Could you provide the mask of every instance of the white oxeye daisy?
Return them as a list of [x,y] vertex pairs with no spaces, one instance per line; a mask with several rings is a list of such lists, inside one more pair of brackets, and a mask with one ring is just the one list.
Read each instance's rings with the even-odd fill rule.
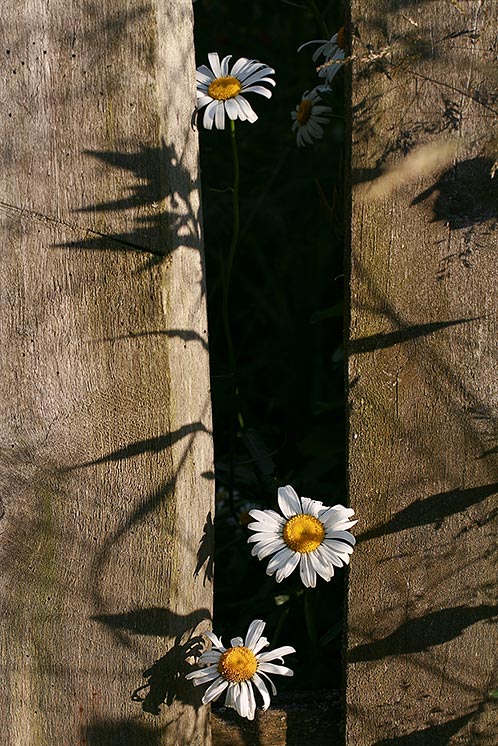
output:
[[238,637],[232,639],[229,648],[224,647],[220,638],[210,632],[204,633],[212,643],[212,649],[202,654],[198,662],[207,666],[186,675],[186,679],[192,679],[195,686],[211,682],[201,701],[205,704],[217,699],[226,690],[225,706],[235,709],[241,716],[254,720],[256,705],[253,687],[257,689],[263,700],[262,710],[266,710],[270,703],[270,695],[264,679],[270,684],[273,695],[277,695],[275,686],[267,674],[277,674],[292,677],[293,671],[285,666],[276,664],[270,661],[278,660],[283,664],[283,656],[296,652],[293,647],[285,646],[264,653],[260,652],[270,644],[262,634],[266,624],[261,620],[254,620],[249,626],[245,639]]
[[258,61],[240,57],[229,72],[229,63],[231,55],[224,57],[220,64],[218,53],[213,52],[208,55],[211,69],[204,65],[197,68],[197,110],[207,106],[203,119],[205,129],[212,129],[213,123],[217,129],[225,129],[225,112],[231,120],[239,119],[243,121],[255,122],[258,117],[243,94],[250,93],[257,93],[266,97],[271,98],[272,92],[260,84],[265,83],[275,86],[275,80],[266,76],[274,74],[275,70]]
[[350,519],[355,510],[339,505],[328,507],[321,502],[304,497],[300,498],[291,486],[287,485],[278,489],[278,501],[283,517],[273,510],[253,510],[249,513],[256,520],[247,527],[256,533],[248,538],[248,543],[255,543],[251,553],[261,559],[273,554],[266,571],[268,575],[276,574],[276,581],[280,582],[291,574],[299,563],[301,580],[306,587],[315,587],[317,574],[327,581],[333,577],[335,568],[349,563],[355,541],[351,533],[346,530],[358,522]]
[[323,87],[317,87],[310,91],[306,91],[303,95],[301,101],[296,107],[295,111],[291,112],[291,117],[293,121],[292,130],[296,132],[297,143],[298,147],[304,147],[323,137],[324,130],[321,125],[327,123],[332,112],[332,108],[323,104],[321,98],[321,94],[329,90]]
[[324,65],[319,69],[318,73],[319,77],[324,78],[329,85],[335,76],[340,71],[342,61],[345,59],[344,27],[341,27],[337,33],[332,36],[330,40],[313,40],[302,45],[298,48],[298,52],[302,49],[310,44],[319,44],[312,57],[315,63],[322,54],[325,59]]

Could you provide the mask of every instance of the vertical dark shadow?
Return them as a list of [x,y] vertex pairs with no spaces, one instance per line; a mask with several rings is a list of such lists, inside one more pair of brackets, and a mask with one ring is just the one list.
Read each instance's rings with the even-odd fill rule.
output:
[[286,741],[286,746],[341,746],[340,707],[339,692],[329,690],[303,693],[301,699],[296,692],[292,700],[285,706],[287,722]]
[[82,729],[79,743],[83,746],[161,746],[163,739],[164,728],[159,730],[154,728],[125,720],[118,721],[96,721],[87,726]]

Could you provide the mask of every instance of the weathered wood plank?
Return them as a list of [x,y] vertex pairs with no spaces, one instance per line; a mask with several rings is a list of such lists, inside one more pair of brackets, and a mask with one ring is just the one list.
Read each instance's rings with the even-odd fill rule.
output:
[[6,746],[180,744],[210,744],[208,720],[198,692],[182,680],[186,657],[211,616],[210,538],[202,533],[212,506],[212,461],[207,339],[196,134],[190,127],[195,98],[191,0],[113,3],[9,0],[3,4],[0,34],[2,117],[0,219],[1,243],[0,304],[0,478],[3,513],[0,523],[1,614],[0,669],[4,693],[0,705],[0,742]]
[[350,500],[359,515],[359,542],[350,575],[347,665],[347,744],[353,746],[398,746],[476,744],[490,746],[498,741],[498,718],[488,693],[498,684],[497,581],[498,468],[497,265],[498,182],[489,175],[497,155],[496,126],[498,112],[496,2],[448,0],[425,2],[354,0],[351,5],[352,51],[352,145],[351,300],[349,334],[349,458]]

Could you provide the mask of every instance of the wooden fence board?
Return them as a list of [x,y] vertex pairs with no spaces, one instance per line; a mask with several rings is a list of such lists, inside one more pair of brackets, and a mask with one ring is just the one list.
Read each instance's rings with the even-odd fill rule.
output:
[[4,692],[0,705],[0,742],[6,746],[43,746],[55,744],[98,746],[210,744],[209,725],[199,694],[183,677],[200,632],[209,625],[211,610],[210,518],[213,484],[205,291],[200,219],[197,137],[190,124],[195,101],[191,0],[172,2],[121,2],[9,0],[3,4],[0,34],[2,118],[0,212],[1,249],[0,298],[0,482],[1,486],[0,553],[1,594],[0,669]]
[[498,688],[497,575],[498,475],[497,250],[498,180],[491,175],[498,152],[497,2],[473,1],[352,0],[350,23],[352,34],[352,188],[349,347],[349,463],[350,499],[359,516],[359,542],[350,573],[347,647],[346,736],[347,746],[491,745],[498,742],[498,712],[489,691]]

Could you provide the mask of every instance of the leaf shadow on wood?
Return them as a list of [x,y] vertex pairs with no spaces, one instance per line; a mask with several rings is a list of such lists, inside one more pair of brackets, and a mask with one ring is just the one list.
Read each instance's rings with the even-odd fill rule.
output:
[[203,587],[208,582],[212,582],[214,578],[214,556],[213,552],[214,542],[214,525],[211,512],[209,512],[207,516],[199,546],[197,553],[197,561],[193,576],[198,578],[204,566]]
[[106,338],[102,341],[111,342],[122,340],[126,340],[144,337],[160,336],[164,335],[170,338],[177,338],[182,339],[185,343],[190,342],[196,342],[200,343],[204,350],[208,351],[208,344],[205,338],[193,330],[185,329],[162,329],[158,330],[148,330],[137,332],[129,332],[131,333]]
[[445,171],[433,185],[416,196],[410,204],[417,205],[435,194],[436,196],[432,206],[433,215],[432,222],[442,222],[452,230],[466,228],[492,220],[498,221],[498,180],[491,177],[491,171],[494,159],[478,156],[457,163]]
[[[461,717],[407,734],[377,741],[373,746],[428,746],[428,744],[449,744],[451,738],[469,723],[476,712],[472,712]],[[473,746],[478,746],[476,741]]]
[[440,528],[445,518],[465,510],[483,500],[498,493],[498,481],[490,484],[472,488],[452,490],[417,500],[395,514],[391,520],[365,532],[357,537],[357,542],[361,543],[370,539],[429,524],[434,524],[436,528]]
[[480,621],[493,619],[498,616],[498,606],[484,605],[474,607],[460,606],[433,611],[421,617],[409,619],[394,631],[385,637],[372,642],[359,645],[352,649],[349,654],[349,661],[354,662],[380,660],[388,657],[426,651],[430,648],[443,644],[460,636],[466,628]]
[[158,453],[170,447],[188,435],[200,432],[208,433],[209,432],[202,422],[195,422],[183,426],[174,432],[163,435],[134,442],[122,448],[118,449],[98,458],[66,468],[67,471],[85,467],[108,463],[121,461],[139,455],[146,453]]
[[171,635],[172,626],[188,629],[195,629],[202,621],[211,619],[211,614],[208,608],[201,608],[185,615],[180,615],[164,607],[137,608],[127,612],[115,614],[106,614],[96,615],[91,618],[115,629],[127,630],[135,634],[167,637]]
[[469,322],[479,320],[479,317],[473,317],[460,319],[419,324],[403,327],[393,332],[384,333],[380,333],[356,339],[350,340],[349,345],[348,352],[354,354],[374,351],[377,349],[383,349],[431,334],[438,331],[455,325]]
[[[138,151],[130,153],[115,151],[85,151],[86,155],[97,159],[115,168],[129,172],[132,180],[126,195],[81,209],[80,213],[93,215],[131,211],[141,214],[135,220],[135,225],[130,231],[112,233],[100,228],[87,228],[87,239],[57,244],[57,248],[68,248],[97,251],[132,251],[151,255],[139,271],[144,271],[162,263],[167,256],[180,246],[199,251],[201,246],[199,222],[200,207],[193,204],[192,195],[198,191],[192,179],[191,169],[184,165],[183,155],[179,155],[174,144],[168,145],[163,141],[161,147],[143,147]],[[99,225],[103,222],[95,220]]]
[[[133,702],[140,702],[143,711],[155,715],[161,714],[161,705],[171,706],[175,700],[192,706],[197,711],[202,705],[202,692],[189,681],[185,681],[185,675],[194,669],[186,661],[187,656],[198,659],[203,649],[203,637],[194,637],[181,645],[177,636],[175,644],[166,654],[154,662],[152,666],[143,672],[143,676],[148,682],[134,690],[132,697]],[[141,694],[148,689],[146,695]]]
[[[122,632],[127,631],[137,635],[157,636],[166,638],[170,637],[173,629],[182,629],[176,636],[173,646],[159,659],[154,662],[142,675],[148,682],[136,688],[131,697],[133,701],[142,703],[142,710],[159,716],[161,704],[171,706],[174,701],[180,701],[198,710],[201,705],[202,694],[189,682],[185,680],[185,675],[192,670],[191,664],[187,662],[187,657],[197,661],[203,651],[203,637],[193,634],[198,626],[203,622],[211,619],[210,609],[201,608],[184,615],[178,614],[167,608],[156,607],[131,610],[120,614],[109,614],[95,615],[92,619]],[[140,694],[148,689],[145,695]]]
[[[478,40],[475,29],[464,27],[461,16],[455,15],[445,33],[436,34],[430,23],[425,23],[419,14],[416,23],[406,15],[402,15],[404,23],[399,24],[399,7],[422,4],[403,0],[383,0],[368,19],[368,35],[363,27],[353,29],[355,52],[354,60],[355,82],[368,81],[369,89],[366,95],[353,103],[351,114],[353,147],[360,148],[367,144],[369,156],[359,159],[351,174],[352,186],[373,181],[390,170],[394,158],[397,162],[427,140],[444,139],[458,135],[465,103],[472,102],[495,115],[498,98],[496,94],[496,69],[491,53],[483,52],[476,68],[483,68],[482,85],[450,84],[445,74],[451,65],[462,70],[471,68],[476,51],[475,44]],[[397,122],[386,129],[384,112],[394,104],[399,114]],[[388,90],[378,94],[379,83],[385,89],[384,81],[389,80]],[[481,152],[485,152],[485,141],[491,141],[492,136],[481,140]],[[426,96],[428,90],[435,91],[436,96]],[[411,81],[414,87],[406,89],[407,81]],[[481,164],[474,164],[476,176]],[[426,100],[431,102],[430,106],[425,105]],[[403,90],[402,98],[398,95]]]

